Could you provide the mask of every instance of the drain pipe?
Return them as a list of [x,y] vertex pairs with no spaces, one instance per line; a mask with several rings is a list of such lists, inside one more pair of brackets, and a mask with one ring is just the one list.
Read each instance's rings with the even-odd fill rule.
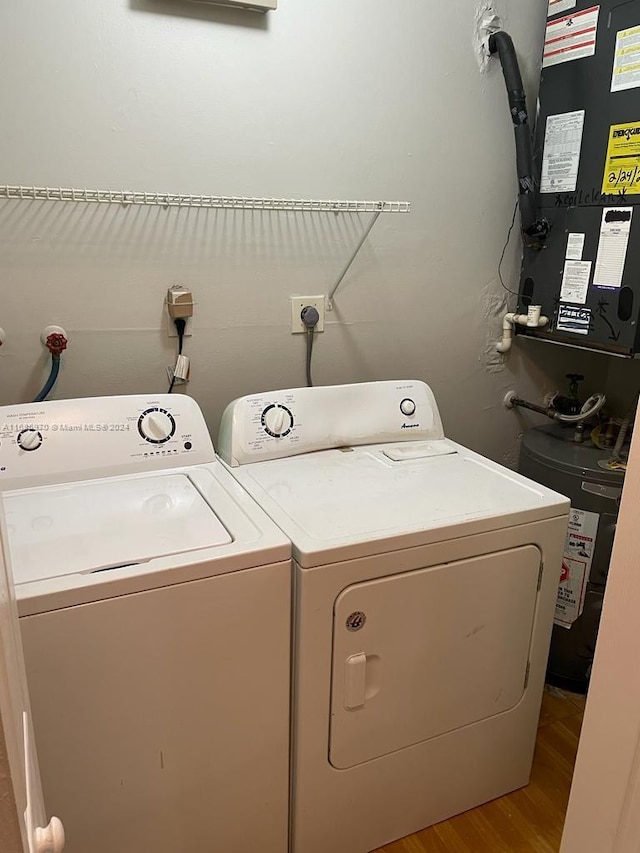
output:
[[514,126],[521,223],[521,229],[526,247],[541,249],[551,231],[548,220],[537,216],[537,196],[533,174],[533,149],[525,93],[517,57],[512,39],[505,31],[499,31],[490,36],[488,44],[490,54],[497,54],[500,60],[507,90],[510,112]]
[[541,315],[541,306],[529,306],[527,314],[508,313],[504,315],[503,322],[503,335],[501,341],[496,343],[496,349],[498,353],[505,354],[511,350],[513,339],[513,330],[515,325],[519,325],[526,326],[530,328],[542,328],[549,324],[549,318],[545,316]]

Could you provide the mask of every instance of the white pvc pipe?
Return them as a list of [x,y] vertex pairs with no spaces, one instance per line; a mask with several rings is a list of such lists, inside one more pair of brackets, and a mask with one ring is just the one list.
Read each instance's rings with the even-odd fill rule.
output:
[[504,354],[508,353],[512,347],[513,337],[513,328],[516,324],[526,326],[530,328],[541,328],[545,326],[549,323],[549,319],[541,314],[541,306],[530,306],[527,314],[522,314],[508,313],[504,315],[503,322],[503,333],[501,341],[496,343],[496,348],[497,352]]

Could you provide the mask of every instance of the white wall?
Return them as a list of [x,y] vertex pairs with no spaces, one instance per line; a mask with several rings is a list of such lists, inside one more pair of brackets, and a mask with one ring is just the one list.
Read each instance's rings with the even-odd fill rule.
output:
[[[501,399],[509,387],[537,397],[568,370],[605,371],[605,359],[529,342],[517,347],[505,364],[492,352],[507,296],[496,280],[496,268],[511,217],[516,193],[513,140],[502,75],[497,64],[481,76],[471,45],[476,4],[470,0],[284,0],[269,16],[164,0],[111,0],[107,2],[23,0],[0,8],[3,43],[0,157],[2,183],[261,196],[411,200],[412,214],[382,216],[338,294],[337,307],[315,347],[314,372],[317,384],[408,377],[425,378],[435,389],[450,436],[513,464],[521,419],[502,410]],[[57,321],[70,332],[71,342],[55,397],[163,390],[173,350],[162,321],[166,286],[180,281],[193,289],[197,302],[193,337],[187,340],[193,378],[188,391],[202,404],[214,433],[224,404],[245,392],[304,384],[304,337],[289,335],[289,294],[327,293],[366,224],[367,216],[171,210],[5,201],[0,204],[1,325],[9,337],[0,351],[0,403],[31,399],[47,375],[47,362],[38,339],[42,326]],[[518,48],[532,106],[547,0],[498,0],[498,6]],[[518,235],[505,258],[505,279],[517,285]]]

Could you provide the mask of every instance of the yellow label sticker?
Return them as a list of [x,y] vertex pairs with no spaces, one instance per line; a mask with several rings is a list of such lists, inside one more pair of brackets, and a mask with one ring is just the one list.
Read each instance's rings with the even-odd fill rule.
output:
[[625,191],[628,195],[640,193],[640,122],[634,122],[611,126],[602,189],[602,193],[613,193]]

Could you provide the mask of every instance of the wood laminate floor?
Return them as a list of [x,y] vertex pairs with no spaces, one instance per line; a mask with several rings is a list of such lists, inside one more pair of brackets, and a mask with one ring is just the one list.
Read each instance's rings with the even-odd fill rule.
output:
[[546,687],[544,693],[531,783],[525,788],[379,849],[378,853],[556,853],[559,849],[585,704],[585,697]]

